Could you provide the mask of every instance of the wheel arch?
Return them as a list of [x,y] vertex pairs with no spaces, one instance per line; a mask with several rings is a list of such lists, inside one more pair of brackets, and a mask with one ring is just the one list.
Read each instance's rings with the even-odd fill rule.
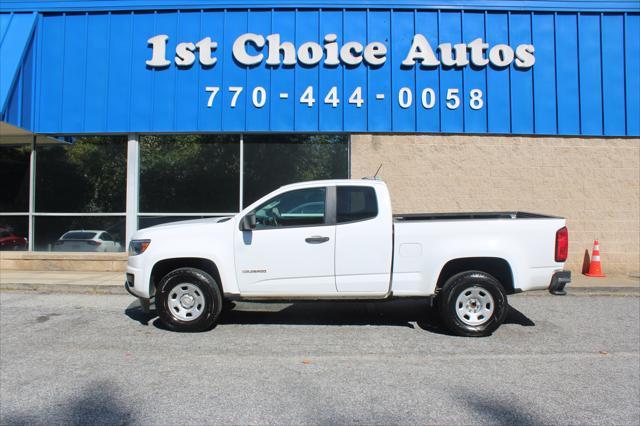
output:
[[513,274],[512,268],[509,262],[503,258],[497,257],[465,257],[450,260],[444,264],[440,271],[436,284],[436,291],[442,288],[449,278],[459,273],[472,270],[481,271],[491,275],[499,281],[507,294],[511,294],[515,293]]
[[171,258],[160,260],[154,264],[150,274],[149,291],[149,295],[155,295],[157,286],[165,275],[176,269],[187,267],[200,269],[212,276],[216,281],[223,295],[223,286],[220,273],[218,267],[212,260],[198,257],[185,257],[183,258]]

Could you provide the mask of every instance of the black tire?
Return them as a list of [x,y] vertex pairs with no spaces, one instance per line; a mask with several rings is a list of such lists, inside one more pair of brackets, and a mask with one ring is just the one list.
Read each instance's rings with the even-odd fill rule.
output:
[[[508,300],[504,288],[496,278],[482,271],[467,271],[455,275],[448,279],[438,297],[438,311],[441,319],[445,326],[454,334],[467,337],[481,337],[491,335],[504,321],[508,311]],[[477,288],[480,296],[484,295],[487,300],[493,299],[492,313],[481,319],[467,317],[462,319],[456,310],[464,305],[457,306],[458,298],[464,292],[468,294]],[[474,320],[483,322],[480,324],[468,324]],[[478,305],[473,298],[473,306]],[[490,299],[486,293],[490,293]]]
[[[158,285],[155,298],[157,312],[160,319],[165,326],[173,331],[196,332],[209,330],[214,326],[220,314],[222,307],[222,293],[218,284],[211,275],[199,269],[186,267],[174,270],[163,277]],[[179,290],[182,285],[197,289],[196,294],[204,300],[202,310],[195,319],[182,318],[175,312],[171,312],[170,299],[175,300]]]

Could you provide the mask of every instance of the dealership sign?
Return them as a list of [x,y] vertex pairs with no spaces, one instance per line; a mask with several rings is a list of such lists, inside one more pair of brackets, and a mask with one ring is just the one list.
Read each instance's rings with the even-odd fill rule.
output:
[[[386,43],[374,41],[365,44],[355,41],[348,41],[342,44],[338,43],[338,34],[332,33],[324,35],[322,44],[312,41],[306,41],[297,46],[292,41],[286,41],[277,33],[265,36],[255,33],[244,33],[234,39],[231,49],[233,61],[246,68],[264,66],[271,69],[300,66],[310,68],[320,66],[328,68],[344,67],[348,70],[364,65],[374,69],[384,65],[389,57]],[[534,48],[533,44],[518,44],[515,49],[505,43],[491,46],[479,37],[468,43],[440,43],[435,50],[423,34],[414,34],[399,66],[404,69],[433,69],[439,67],[460,69],[469,66],[479,69],[489,66],[499,69],[505,69],[513,64],[515,68],[525,70],[530,68],[535,64]],[[214,68],[218,62],[217,52],[219,44],[210,37],[205,37],[196,42],[184,41],[177,43],[172,51],[168,50],[169,34],[159,34],[148,39],[147,43],[151,50],[151,57],[145,62],[148,67],[160,70],[168,68],[173,63],[180,69],[189,69],[198,61],[202,68]],[[218,94],[222,91],[231,93],[224,107],[235,109],[240,105],[240,98],[248,92],[250,96],[246,103],[256,109],[262,109],[271,104],[268,88],[261,85],[250,87],[235,85],[224,86],[208,84],[202,88],[208,95],[206,101],[207,108],[213,108]],[[283,101],[293,98],[301,105],[312,108],[318,103],[334,109],[340,107],[341,99],[338,85],[328,87],[322,92],[312,85],[307,85],[298,94],[280,90],[275,97]],[[414,89],[408,86],[401,86],[391,95],[400,109],[408,109],[414,106],[414,97],[419,108],[427,110],[439,107],[436,87],[427,86]],[[470,110],[478,111],[485,106],[485,97],[482,87],[468,87],[464,89],[455,86],[442,88],[446,96],[440,101],[447,110],[460,109],[466,101]],[[349,107],[360,109],[369,102],[364,86],[357,85],[344,95]],[[388,96],[387,90],[374,93],[369,97],[375,101],[384,101]]]
[[239,7],[228,9],[163,10],[129,13],[43,14],[37,28],[37,42],[25,57],[36,65],[23,67],[38,73],[19,87],[31,91],[28,81],[36,81],[33,104],[27,99],[14,105],[37,105],[38,111],[20,116],[34,120],[34,132],[58,134],[109,133],[291,132],[406,133],[586,135],[640,135],[640,16],[634,14],[541,13],[524,11],[355,8],[314,9],[282,8],[247,9]]
[[[281,34],[272,34],[265,36],[253,33],[245,33],[236,38],[232,46],[233,58],[242,65],[253,66],[265,63],[269,66],[293,66],[299,63],[306,66],[315,66],[321,63],[327,66],[337,66],[343,64],[349,66],[358,66],[363,63],[372,66],[382,66],[387,60],[387,45],[377,40],[364,45],[356,41],[349,41],[339,46],[337,34],[328,34],[324,36],[322,45],[313,41],[303,42],[298,48],[290,41],[281,41]],[[491,47],[480,38],[475,39],[467,44],[463,43],[442,43],[437,46],[439,59],[425,35],[416,34],[401,65],[405,67],[412,67],[418,64],[422,67],[464,67],[471,64],[477,67],[483,67],[489,64],[501,68],[507,67],[515,61],[515,66],[524,69],[531,68],[535,62],[533,44],[520,44],[514,49],[506,44],[497,44]],[[176,45],[174,61],[178,67],[190,67],[195,63],[197,54],[199,63],[203,66],[214,66],[218,60],[215,54],[219,44],[208,36],[196,42],[181,42]],[[150,38],[146,41],[152,50],[151,58],[145,62],[149,67],[160,68],[169,66],[171,62],[167,57],[167,43],[170,37],[164,33]]]

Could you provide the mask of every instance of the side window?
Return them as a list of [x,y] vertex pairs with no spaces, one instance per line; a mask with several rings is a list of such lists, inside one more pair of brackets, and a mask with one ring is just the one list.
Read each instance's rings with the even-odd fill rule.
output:
[[113,239],[110,235],[109,233],[105,232],[102,235],[102,240],[105,241],[113,241]]
[[337,186],[337,210],[336,217],[337,223],[343,223],[370,219],[376,217],[378,213],[377,201],[375,191],[372,187],[358,186]]
[[326,188],[311,188],[291,191],[278,195],[264,203],[256,209],[256,229],[267,229],[283,227],[308,226],[313,225],[321,225],[325,223],[325,200]]

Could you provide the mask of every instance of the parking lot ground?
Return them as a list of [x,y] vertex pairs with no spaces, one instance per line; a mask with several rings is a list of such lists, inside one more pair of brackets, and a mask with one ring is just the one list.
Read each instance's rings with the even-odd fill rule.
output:
[[215,424],[443,424],[638,424],[640,413],[640,297],[568,294],[564,298],[535,293],[512,296],[508,321],[492,337],[473,339],[452,336],[443,331],[423,300],[364,303],[238,303],[223,314],[221,323],[209,333],[180,334],[164,330],[155,319],[144,315],[132,297],[116,295],[48,294],[4,291],[0,293],[0,424]]

